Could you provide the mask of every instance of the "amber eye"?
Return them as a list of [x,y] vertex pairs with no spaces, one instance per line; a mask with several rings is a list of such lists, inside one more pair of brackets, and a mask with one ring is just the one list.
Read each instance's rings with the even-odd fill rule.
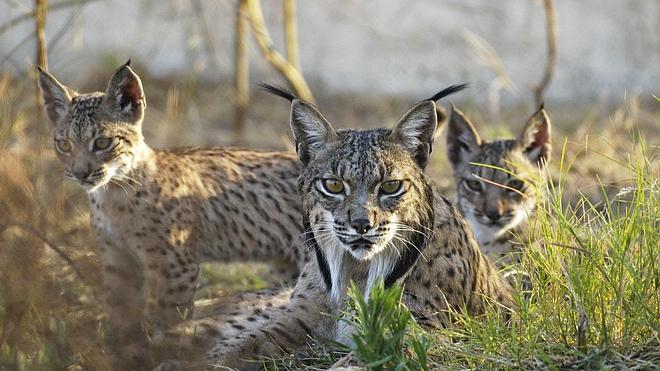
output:
[[112,143],[112,139],[110,138],[99,138],[94,141],[94,151],[99,151],[108,149]]
[[338,179],[334,178],[326,178],[328,179],[323,179],[322,184],[326,191],[333,194],[338,194],[343,192],[344,190],[344,185],[342,181]]
[[72,149],[72,145],[70,141],[66,140],[55,140],[56,149],[60,152],[65,153],[70,153]]
[[481,181],[473,179],[467,179],[466,178],[465,183],[469,189],[475,192],[481,192],[482,190],[482,185]]
[[391,180],[385,182],[381,184],[380,189],[381,193],[386,194],[393,194],[398,192],[401,188],[403,184],[404,183],[400,180]]
[[507,186],[511,188],[519,191],[523,188],[524,184],[523,180],[515,179],[509,182]]

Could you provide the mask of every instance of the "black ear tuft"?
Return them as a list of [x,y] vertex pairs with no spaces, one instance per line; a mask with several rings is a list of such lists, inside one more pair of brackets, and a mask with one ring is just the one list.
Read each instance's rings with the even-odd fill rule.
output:
[[442,90],[434,95],[428,99],[426,100],[430,100],[436,102],[441,99],[447,96],[451,95],[460,91],[464,89],[469,85],[467,84],[459,84],[457,85],[452,85]]
[[131,60],[133,59],[129,57],[129,58],[125,64],[123,65],[127,67],[131,65]]
[[257,84],[265,91],[274,95],[279,96],[288,100],[291,102],[299,98],[295,96],[292,92],[285,88],[270,84],[261,82]]

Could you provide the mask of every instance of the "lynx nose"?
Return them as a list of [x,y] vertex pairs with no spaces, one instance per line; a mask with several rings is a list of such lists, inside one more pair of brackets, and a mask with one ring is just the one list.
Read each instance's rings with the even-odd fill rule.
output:
[[73,174],[77,179],[81,180],[84,180],[90,175],[91,171],[86,169],[87,170],[75,170],[74,169]]
[[371,222],[367,219],[356,219],[352,221],[351,222],[351,226],[360,234],[364,234],[368,232],[371,228],[372,227]]
[[492,221],[495,221],[499,220],[502,215],[502,214],[498,208],[487,208],[485,212],[486,216]]

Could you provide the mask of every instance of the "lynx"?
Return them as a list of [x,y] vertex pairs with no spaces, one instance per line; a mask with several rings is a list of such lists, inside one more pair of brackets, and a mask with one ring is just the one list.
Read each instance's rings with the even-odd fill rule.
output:
[[80,184],[88,193],[91,205],[91,221],[102,266],[103,290],[110,334],[119,345],[142,337],[144,322],[152,325],[154,329],[164,329],[190,317],[200,262],[209,261],[258,260],[273,261],[288,266],[292,274],[309,259],[302,243],[298,247],[291,245],[301,233],[301,209],[296,189],[299,167],[294,154],[223,148],[160,150],[150,148],[144,141],[142,127],[146,103],[141,81],[127,63],[116,71],[104,93],[80,94],[66,87],[45,71],[41,71],[39,81],[43,94],[47,115],[52,122],[55,150],[68,178]]
[[509,285],[480,252],[469,227],[448,199],[437,193],[424,171],[431,151],[436,123],[435,100],[460,90],[461,86],[449,88],[412,107],[393,129],[335,130],[314,106],[281,89],[270,87],[269,91],[292,101],[290,121],[301,166],[298,187],[302,200],[304,230],[310,234],[306,242],[317,258],[305,265],[287,303],[278,307],[272,305],[239,313],[229,321],[218,321],[213,331],[218,336],[206,364],[248,369],[259,365],[247,360],[294,350],[305,344],[309,337],[334,338],[346,343],[352,330],[331,317],[345,310],[347,284],[353,280],[367,296],[376,281],[382,280],[387,287],[398,283],[405,288],[403,300],[419,322],[431,327],[451,325],[448,309],[465,310],[474,315],[484,313],[491,299],[510,309],[513,305]]
[[454,171],[458,208],[471,226],[481,250],[499,266],[504,267],[516,262],[519,258],[520,245],[514,241],[514,236],[525,233],[528,220],[534,213],[537,204],[536,181],[539,177],[539,168],[543,168],[550,159],[551,147],[551,125],[547,114],[543,106],[531,116],[519,137],[515,139],[503,139],[491,141],[482,140],[474,126],[461,111],[453,107],[447,130],[447,142],[448,156]]

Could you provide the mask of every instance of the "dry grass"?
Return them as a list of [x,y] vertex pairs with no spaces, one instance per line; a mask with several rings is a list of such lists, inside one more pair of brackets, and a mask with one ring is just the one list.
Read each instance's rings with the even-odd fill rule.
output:
[[[49,125],[35,108],[33,83],[0,75],[0,369],[109,369],[108,358],[103,349],[102,311],[98,293],[98,264],[88,223],[89,213],[86,197],[79,187],[64,180],[48,139],[38,146],[38,125]],[[614,195],[620,187],[634,182],[633,177],[620,166],[639,154],[639,135],[643,136],[649,146],[646,156],[657,176],[657,145],[660,134],[658,102],[629,98],[616,109],[598,106],[562,110],[548,107],[554,124],[556,149],[561,150],[561,139],[568,135],[566,158],[574,161],[568,173],[562,173],[558,168],[559,161],[553,161],[554,177],[564,183],[565,204],[574,203],[581,192],[595,204],[604,200],[600,185],[608,186],[606,194]],[[246,138],[234,138],[231,128],[231,101],[227,89],[201,86],[193,81],[174,83],[150,80],[145,80],[149,107],[144,127],[148,141],[156,146],[240,144],[263,148],[285,149],[288,142],[287,106],[283,102],[258,93],[245,130]],[[317,99],[322,110],[340,127],[372,127],[392,124],[410,102],[389,98],[319,95]],[[207,297],[237,290],[267,286],[266,270],[262,265],[246,275],[244,266],[227,270],[222,275],[210,265],[204,271],[202,296]],[[520,130],[527,116],[516,109],[502,113],[503,120],[486,125],[473,106],[465,108],[486,135]],[[444,154],[444,143],[436,147],[430,171],[441,187],[451,193],[450,169]]]

